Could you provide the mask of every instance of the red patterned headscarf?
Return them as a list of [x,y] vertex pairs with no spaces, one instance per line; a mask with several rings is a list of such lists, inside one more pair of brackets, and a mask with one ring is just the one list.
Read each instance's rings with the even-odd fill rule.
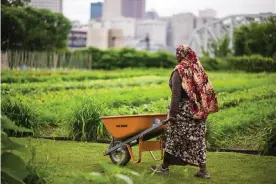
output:
[[180,45],[176,51],[176,58],[179,63],[174,70],[178,70],[182,81],[182,86],[192,103],[190,109],[194,119],[206,119],[209,113],[213,113],[218,111],[218,104],[216,96],[212,85],[210,81],[194,51],[188,46],[184,45]]

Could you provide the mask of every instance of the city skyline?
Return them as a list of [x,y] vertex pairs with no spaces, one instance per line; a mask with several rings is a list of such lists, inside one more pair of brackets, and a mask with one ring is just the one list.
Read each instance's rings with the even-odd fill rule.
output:
[[[164,0],[146,0],[146,11],[154,10],[161,16],[171,16],[174,14],[189,12],[193,13],[193,14],[197,15],[200,10],[209,8],[213,9],[217,11],[217,17],[224,17],[228,15],[235,14],[247,14],[251,13],[272,12],[276,13],[276,5],[275,0],[233,0],[228,2],[219,0],[211,0],[207,1],[203,0],[195,0],[191,1],[179,0],[172,0],[168,1]],[[78,20],[84,23],[88,21],[90,16],[90,3],[95,2],[103,2],[103,0],[77,0],[79,1],[71,0],[63,0],[63,12],[65,16],[71,20]]]

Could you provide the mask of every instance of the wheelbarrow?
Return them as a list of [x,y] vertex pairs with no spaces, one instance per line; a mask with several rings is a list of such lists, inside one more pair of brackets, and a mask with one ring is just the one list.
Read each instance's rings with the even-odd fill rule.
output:
[[[163,159],[163,144],[162,135],[167,125],[165,120],[167,119],[167,114],[150,114],[148,115],[141,115],[119,116],[106,116],[101,118],[107,130],[112,136],[112,140],[108,150],[104,152],[104,156],[109,155],[110,159],[114,164],[123,166],[127,164],[131,159],[133,163],[140,163],[142,159],[142,152],[149,151],[153,159],[157,161]],[[139,152],[138,161],[134,157],[132,147],[139,144]],[[153,151],[161,151],[161,158],[157,159],[153,153]],[[150,140],[159,136],[159,140]]]

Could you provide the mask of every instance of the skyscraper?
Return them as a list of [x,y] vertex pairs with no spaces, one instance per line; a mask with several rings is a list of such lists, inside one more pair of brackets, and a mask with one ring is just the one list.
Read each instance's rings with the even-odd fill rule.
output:
[[115,19],[113,18],[118,18],[122,17],[122,0],[104,0],[103,9],[103,19],[106,20]]
[[153,10],[151,11],[146,12],[145,18],[148,19],[154,20],[159,19],[159,16],[157,12]]
[[144,18],[145,14],[145,0],[105,0],[103,6],[103,18],[104,20],[108,20],[116,18],[125,17],[129,17],[139,19]]
[[99,2],[95,3],[91,3],[90,8],[90,19],[98,19],[102,18],[102,15],[103,3]]
[[196,16],[191,13],[182,13],[180,14],[176,14],[172,16],[171,26],[172,30],[172,43],[174,47],[175,47],[181,44],[186,44],[188,41],[189,37],[192,32],[195,27],[196,29]]
[[145,16],[145,0],[122,0],[122,15],[125,17],[130,17],[138,19],[144,18]]
[[63,0],[31,0],[31,2],[27,5],[37,8],[48,9],[54,12],[61,13],[62,13],[63,4],[62,6]]

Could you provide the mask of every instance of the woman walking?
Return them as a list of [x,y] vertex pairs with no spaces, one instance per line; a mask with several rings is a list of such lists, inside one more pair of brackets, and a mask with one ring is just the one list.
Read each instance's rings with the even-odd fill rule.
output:
[[178,64],[173,71],[169,83],[172,93],[171,102],[168,115],[169,125],[166,133],[167,137],[163,164],[159,166],[152,166],[151,169],[157,173],[164,174],[169,174],[169,165],[188,165],[186,164],[197,166],[201,169],[194,176],[204,178],[210,178],[206,168],[206,145],[205,141],[206,127],[206,121],[208,114],[213,113],[218,111],[217,99],[214,90],[210,81],[194,51],[189,46],[181,45],[176,49],[176,57]]

